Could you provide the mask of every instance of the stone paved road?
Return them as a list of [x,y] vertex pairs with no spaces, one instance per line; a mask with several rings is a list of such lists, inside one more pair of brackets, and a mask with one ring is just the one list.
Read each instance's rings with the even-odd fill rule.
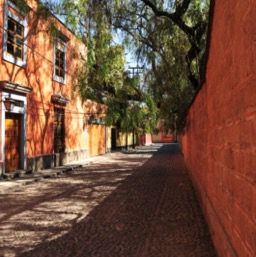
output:
[[0,256],[8,257],[17,256],[55,257],[59,256],[82,257],[190,257],[211,257],[216,256],[207,227],[197,202],[191,182],[184,166],[183,160],[177,145],[169,144],[161,147],[157,145],[143,148],[140,152],[125,154],[111,154],[104,157],[98,162],[82,168],[73,174],[46,180],[19,188],[10,193],[0,195]]

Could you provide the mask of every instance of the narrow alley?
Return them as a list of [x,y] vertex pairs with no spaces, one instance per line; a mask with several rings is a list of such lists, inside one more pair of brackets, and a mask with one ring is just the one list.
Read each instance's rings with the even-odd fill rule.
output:
[[177,144],[161,144],[139,148],[136,152],[107,154],[93,163],[74,170],[71,174],[62,175],[24,186],[16,188],[8,192],[0,194],[0,203],[1,207],[0,218],[0,257],[26,256],[47,257],[67,256],[78,257],[167,257],[212,257],[216,256],[209,232],[183,161],[183,157]]

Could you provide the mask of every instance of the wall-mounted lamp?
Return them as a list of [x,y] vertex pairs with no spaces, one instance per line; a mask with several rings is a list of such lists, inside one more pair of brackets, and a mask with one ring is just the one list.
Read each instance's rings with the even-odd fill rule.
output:
[[5,108],[7,111],[11,111],[14,107],[16,102],[14,102],[16,101],[10,98],[7,98],[6,96],[5,100],[3,100],[5,107]]

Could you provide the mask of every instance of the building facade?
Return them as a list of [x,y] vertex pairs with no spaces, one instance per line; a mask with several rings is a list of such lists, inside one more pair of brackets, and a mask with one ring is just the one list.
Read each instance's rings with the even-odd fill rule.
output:
[[[37,1],[33,0],[27,1],[27,6],[21,10],[17,5],[18,1],[12,0],[0,0],[0,115],[0,153],[1,173],[12,172],[18,170],[29,170],[34,171],[64,164],[71,161],[85,158],[91,155],[103,154],[106,150],[106,136],[104,120],[105,115],[104,106],[90,101],[82,102],[76,93],[75,88],[76,77],[80,67],[86,63],[86,48],[66,26],[54,16],[48,13],[46,9],[42,9],[41,16],[35,13],[38,9]],[[43,17],[48,14],[47,18]]]
[[164,125],[164,120],[159,120],[157,124],[156,129],[159,132],[157,133],[153,133],[152,136],[152,142],[155,143],[172,143],[176,141],[175,138],[175,133],[171,133],[170,131],[166,131]]

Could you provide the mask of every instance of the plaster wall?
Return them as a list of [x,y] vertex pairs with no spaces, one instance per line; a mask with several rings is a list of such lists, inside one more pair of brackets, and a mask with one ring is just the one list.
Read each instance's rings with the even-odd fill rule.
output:
[[214,242],[219,256],[256,256],[256,117],[256,21],[255,17],[256,9],[256,2],[248,0],[238,0],[226,1],[216,0],[215,3],[207,68],[206,81],[194,101],[187,115],[187,125],[182,140],[182,147],[187,167],[197,191],[204,212],[209,224]]
[[[37,169],[46,168],[53,165],[54,145],[54,107],[65,108],[65,152],[69,156],[61,159],[68,161],[79,158],[79,151],[82,158],[86,157],[88,149],[88,127],[87,120],[92,115],[103,117],[105,113],[104,107],[94,102],[88,101],[82,103],[75,90],[75,82],[79,68],[83,64],[81,56],[86,56],[86,48],[64,24],[54,17],[50,15],[46,20],[34,14],[37,7],[37,1],[33,0],[26,1],[31,9],[25,16],[21,15],[21,19],[25,19],[27,23],[25,36],[26,42],[26,64],[22,66],[17,65],[3,58],[3,40],[5,31],[4,26],[7,10],[18,15],[18,11],[7,5],[7,0],[0,0],[0,80],[23,85],[32,89],[32,92],[27,95],[27,101],[26,144],[26,155],[28,159],[28,169]],[[66,38],[66,76],[65,83],[60,83],[54,79],[54,60],[55,56],[54,49],[54,38],[50,31],[50,23],[54,24],[62,37]],[[70,100],[65,106],[58,106],[51,101],[51,96],[60,93]]]

